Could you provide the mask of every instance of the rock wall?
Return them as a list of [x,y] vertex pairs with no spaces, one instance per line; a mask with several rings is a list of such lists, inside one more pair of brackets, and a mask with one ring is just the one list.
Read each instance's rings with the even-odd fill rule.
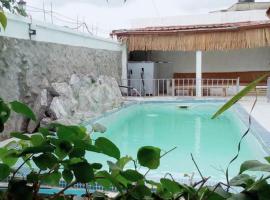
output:
[[[39,112],[37,102],[43,103],[39,101],[40,97],[44,101],[45,93],[55,92],[61,96],[50,95],[50,105],[55,108],[53,115],[58,119],[65,118],[63,113],[60,109],[61,99],[65,98],[73,102],[68,105],[73,106],[72,110],[73,114],[78,111],[90,112],[90,107],[86,107],[91,105],[91,112],[95,111],[97,113],[101,112],[105,109],[109,109],[116,102],[118,102],[119,92],[114,92],[118,89],[116,81],[121,78],[121,52],[113,51],[101,50],[63,45],[10,38],[0,37],[0,95],[5,101],[20,100],[26,103],[37,112]],[[23,119],[14,116],[14,120],[5,128],[11,130],[27,129],[28,123]],[[101,97],[100,93],[107,93]],[[94,101],[97,106],[92,106]],[[108,106],[100,106],[101,103]],[[69,116],[72,117],[69,112],[66,111]],[[87,91],[85,87],[90,87]],[[114,91],[113,95],[110,91]]]

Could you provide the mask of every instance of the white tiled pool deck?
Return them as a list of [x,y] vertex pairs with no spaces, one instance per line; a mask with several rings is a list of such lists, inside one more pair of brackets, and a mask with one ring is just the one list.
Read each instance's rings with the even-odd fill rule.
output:
[[[269,132],[270,132],[270,102],[267,102],[267,99],[264,97],[258,97],[258,100],[252,113],[252,117],[264,128]],[[255,97],[245,97],[238,103],[248,112],[250,112],[251,109],[255,99]]]

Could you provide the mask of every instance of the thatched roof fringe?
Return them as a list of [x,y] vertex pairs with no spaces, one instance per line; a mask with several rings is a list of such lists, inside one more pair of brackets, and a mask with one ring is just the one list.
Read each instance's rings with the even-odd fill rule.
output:
[[178,33],[166,35],[164,34],[149,34],[145,35],[143,34],[123,36],[121,39],[126,42],[130,51],[140,50],[145,51],[149,50],[172,51],[191,51],[200,50],[204,51],[217,50],[226,50],[233,49],[250,48],[254,48],[270,46],[270,26],[265,28],[251,29],[247,30],[235,31],[213,32],[203,33]]

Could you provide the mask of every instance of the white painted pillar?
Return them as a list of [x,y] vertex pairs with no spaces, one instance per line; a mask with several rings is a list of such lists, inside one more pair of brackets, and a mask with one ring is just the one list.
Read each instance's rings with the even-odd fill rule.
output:
[[127,86],[127,69],[128,65],[127,67],[128,63],[128,52],[126,44],[123,44],[122,47],[122,72],[121,79],[123,79],[119,82],[121,82],[123,86]]
[[202,95],[202,86],[201,88],[202,84],[202,51],[196,51],[196,95],[197,97],[201,97]]

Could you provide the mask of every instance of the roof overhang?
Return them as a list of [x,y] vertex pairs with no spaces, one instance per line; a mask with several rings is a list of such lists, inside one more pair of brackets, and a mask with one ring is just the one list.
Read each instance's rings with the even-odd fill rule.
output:
[[187,51],[204,50],[202,51],[219,50],[227,50],[231,49],[252,48],[270,46],[270,20],[265,21],[242,22],[234,23],[215,24],[201,25],[177,26],[150,27],[133,29],[128,29],[116,30],[112,32],[112,35],[117,37],[118,39],[127,43],[129,51],[142,50],[142,51],[149,50],[158,50],[167,51],[172,50]]

